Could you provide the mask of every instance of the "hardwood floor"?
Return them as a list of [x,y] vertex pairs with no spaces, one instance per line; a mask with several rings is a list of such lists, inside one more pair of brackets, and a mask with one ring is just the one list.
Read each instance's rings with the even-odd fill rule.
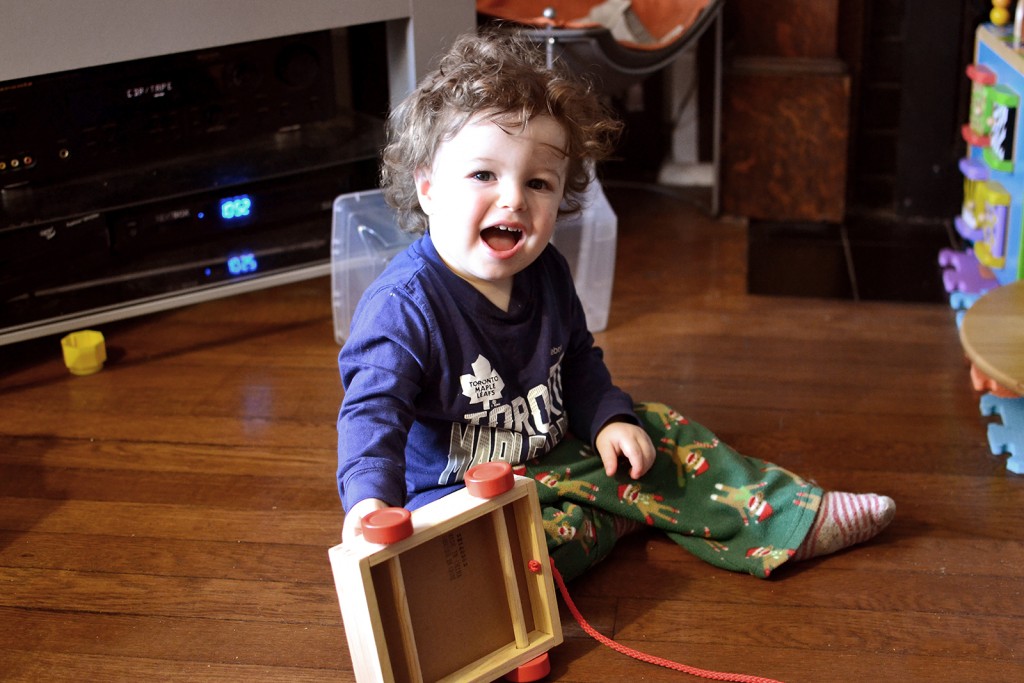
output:
[[[711,221],[691,205],[663,193],[621,188],[608,192],[620,218],[619,255],[609,329],[597,336],[618,383],[640,400],[660,400],[709,426],[740,451],[773,460],[829,488],[887,493],[899,503],[896,521],[880,538],[852,551],[782,569],[765,581],[712,569],[661,536],[641,533],[625,540],[608,561],[569,586],[582,612],[601,632],[648,653],[701,667],[792,681],[1023,681],[1024,481],[990,453],[950,310],[942,304],[904,304],[747,296],[745,292],[745,227],[734,220]],[[351,681],[352,673],[326,552],[338,540],[342,521],[334,482],[336,413],[340,400],[328,281],[321,279],[104,326],[111,358],[103,372],[83,378],[66,373],[54,337],[0,349],[0,678],[11,681],[110,680]],[[552,652],[552,681],[687,680],[684,675],[629,659],[587,638],[562,608],[566,642]]]

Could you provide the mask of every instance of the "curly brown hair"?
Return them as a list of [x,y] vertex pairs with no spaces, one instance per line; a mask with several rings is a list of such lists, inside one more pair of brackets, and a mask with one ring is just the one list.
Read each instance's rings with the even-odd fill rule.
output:
[[430,168],[439,145],[455,136],[470,119],[479,114],[503,126],[522,127],[537,115],[550,115],[565,128],[569,163],[563,212],[570,213],[580,210],[580,197],[592,178],[592,164],[610,156],[622,127],[588,83],[569,74],[558,65],[548,69],[543,49],[511,29],[490,29],[460,36],[442,57],[438,68],[423,79],[419,86],[390,113],[387,125],[388,142],[382,154],[381,185],[387,202],[396,209],[399,223],[406,231],[421,233],[427,229],[427,217],[419,207],[414,176],[416,169]]

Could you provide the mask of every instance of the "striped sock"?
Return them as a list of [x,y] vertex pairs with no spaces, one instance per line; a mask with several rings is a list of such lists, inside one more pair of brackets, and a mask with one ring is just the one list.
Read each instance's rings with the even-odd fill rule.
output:
[[823,496],[816,518],[807,536],[792,559],[802,560],[828,554],[865,541],[875,536],[889,524],[895,515],[895,503],[890,497],[873,494],[856,494],[840,492],[827,492]]

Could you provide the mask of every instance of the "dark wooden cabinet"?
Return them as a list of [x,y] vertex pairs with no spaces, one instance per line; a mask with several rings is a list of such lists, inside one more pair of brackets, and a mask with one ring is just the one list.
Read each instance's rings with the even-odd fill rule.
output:
[[756,0],[732,0],[727,6],[726,18],[729,29],[729,47],[723,74],[722,197],[723,211],[752,218],[785,221],[841,221],[845,211],[851,92],[850,72],[838,52],[839,0],[789,0],[767,3]]
[[722,154],[723,211],[761,220],[841,222],[852,216],[891,221],[948,220],[957,210],[960,180],[956,164],[965,149],[958,130],[964,119],[967,94],[963,67],[970,62],[974,27],[986,19],[992,3],[976,0],[731,0],[726,4]]

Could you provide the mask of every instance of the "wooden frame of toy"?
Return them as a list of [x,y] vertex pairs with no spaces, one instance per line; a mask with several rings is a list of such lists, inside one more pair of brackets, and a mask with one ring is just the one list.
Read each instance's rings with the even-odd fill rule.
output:
[[[357,682],[490,681],[518,670],[547,664],[546,653],[563,639],[535,484],[529,479],[513,477],[506,463],[489,463],[483,467],[504,465],[507,470],[485,493],[469,485],[411,513],[399,508],[386,508],[363,518],[363,537],[331,548],[329,554]],[[537,680],[546,670],[535,676],[525,674],[514,680]]]

